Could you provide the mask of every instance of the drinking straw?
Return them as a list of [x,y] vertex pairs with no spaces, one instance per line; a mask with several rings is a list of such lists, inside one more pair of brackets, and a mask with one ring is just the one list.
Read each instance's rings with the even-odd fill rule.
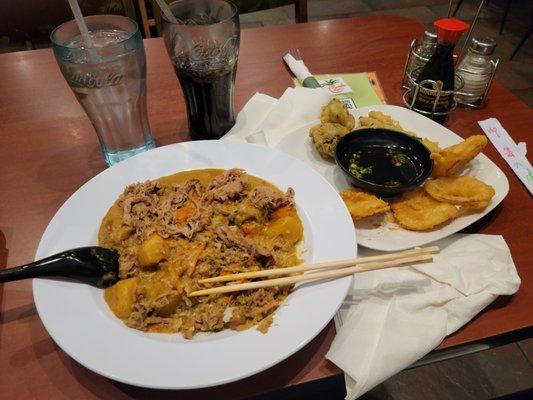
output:
[[[95,64],[99,63],[101,59],[98,55],[95,45],[90,35],[77,0],[68,0],[70,6],[76,22],[87,50],[89,61]],[[98,90],[93,93],[100,103],[115,103],[119,101],[118,97],[114,88],[113,87],[109,87],[104,90]],[[116,125],[120,124],[115,113],[109,108],[106,107],[101,110],[105,119]]]
[[157,3],[167,20],[168,20],[173,23],[178,23],[178,22],[170,9],[170,8],[167,3],[163,0],[156,0]]
[[70,6],[76,22],[83,39],[83,40],[88,48],[95,48],[94,44],[90,35],[77,0],[68,0]]

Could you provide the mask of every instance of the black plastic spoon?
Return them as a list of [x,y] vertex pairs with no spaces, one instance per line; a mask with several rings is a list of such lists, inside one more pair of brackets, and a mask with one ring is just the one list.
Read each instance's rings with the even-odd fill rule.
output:
[[32,263],[8,269],[0,270],[0,283],[19,280],[39,277],[62,278],[70,279],[101,288],[109,286],[115,283],[118,279],[118,270],[119,266],[118,255],[116,251],[101,247],[94,246],[92,247],[85,247],[68,250]]

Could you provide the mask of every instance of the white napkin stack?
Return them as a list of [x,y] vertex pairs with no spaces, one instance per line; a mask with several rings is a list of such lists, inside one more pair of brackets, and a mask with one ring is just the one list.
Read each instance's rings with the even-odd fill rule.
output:
[[[340,312],[342,324],[326,357],[346,372],[347,399],[354,399],[413,363],[435,348],[446,336],[456,331],[500,295],[509,295],[517,292],[520,282],[509,250],[502,236],[473,234],[456,234],[434,243],[441,248],[440,254],[435,254],[433,263],[404,268],[368,272],[356,275],[351,289]],[[359,247],[358,256],[374,255],[379,253]]]
[[235,126],[225,135],[224,139],[228,139],[261,144],[271,147],[276,147],[286,134],[301,127],[311,121],[319,119],[321,108],[329,101],[329,93],[322,89],[317,89],[299,87],[287,89],[279,100],[257,92],[246,104],[237,117]]
[[[347,399],[355,399],[398,372],[407,367],[439,345],[443,338],[457,330],[500,295],[511,295],[519,289],[520,281],[507,246],[502,236],[455,234],[436,243],[442,250],[433,263],[411,267],[368,272],[356,275],[350,292],[336,317],[338,328],[337,335],[326,357],[345,371],[347,390]],[[279,100],[257,93],[248,102],[238,116],[236,125],[225,137],[226,139],[259,143],[275,148],[284,136],[298,128],[318,120],[321,107],[327,103],[329,96],[321,89],[289,88]],[[359,247],[359,257],[378,253]]]

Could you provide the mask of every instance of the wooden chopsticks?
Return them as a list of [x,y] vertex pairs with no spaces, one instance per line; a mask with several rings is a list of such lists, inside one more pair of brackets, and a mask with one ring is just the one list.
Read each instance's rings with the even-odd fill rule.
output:
[[233,281],[237,280],[279,275],[284,275],[311,270],[321,269],[322,271],[305,274],[238,284],[229,284],[212,288],[200,290],[189,293],[189,296],[197,296],[231,292],[269,287],[290,285],[297,282],[340,277],[362,272],[432,261],[432,253],[437,253],[440,249],[436,246],[415,249],[389,254],[328,262],[291,267],[226,275],[199,280],[198,283],[207,283]]

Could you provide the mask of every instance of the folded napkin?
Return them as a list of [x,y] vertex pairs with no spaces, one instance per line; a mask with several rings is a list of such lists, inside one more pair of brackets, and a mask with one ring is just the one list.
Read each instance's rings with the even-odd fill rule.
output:
[[[351,289],[341,311],[342,324],[326,357],[346,372],[347,399],[354,399],[413,363],[435,348],[446,336],[456,331],[500,295],[511,295],[519,289],[520,281],[509,250],[503,238],[496,235],[466,234],[456,234],[435,243],[442,251],[435,255],[433,263],[403,268],[367,272],[356,275]],[[374,255],[379,252],[359,248],[358,256]]]
[[[435,255],[433,263],[404,268],[388,269],[357,274],[350,292],[336,317],[338,333],[326,357],[345,371],[347,390],[347,399],[355,399],[385,380],[407,367],[439,345],[442,340],[465,324],[499,295],[510,295],[517,291],[520,281],[506,243],[501,236],[456,234],[435,243],[442,249],[440,254]],[[226,135],[225,139],[255,142],[274,147],[292,130],[319,120],[320,108],[329,101],[320,89],[295,88],[287,90],[279,101],[261,94],[254,95],[238,116],[236,126]],[[357,252],[360,257],[379,253],[360,247]]]
[[288,53],[283,56],[283,59],[289,68],[293,73],[298,81],[302,84],[307,78],[312,77],[312,75],[303,61],[304,60],[297,60],[290,54]]
[[272,147],[276,147],[286,134],[312,121],[317,120],[322,108],[329,101],[329,94],[325,90],[299,87],[295,88],[290,87],[286,90],[279,100],[263,94],[257,93],[249,100],[237,117],[235,126],[223,138],[228,139],[262,144]]

